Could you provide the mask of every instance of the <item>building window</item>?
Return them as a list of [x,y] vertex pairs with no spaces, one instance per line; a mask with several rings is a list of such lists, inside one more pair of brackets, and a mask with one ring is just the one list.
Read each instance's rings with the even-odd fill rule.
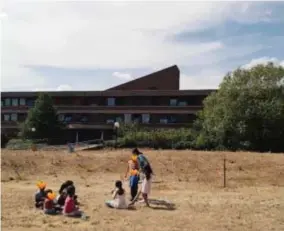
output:
[[18,115],[16,113],[12,113],[14,114],[11,114],[11,121],[17,121],[18,119]]
[[68,123],[72,121],[72,116],[70,115],[66,115],[64,118],[64,122]]
[[176,123],[177,121],[176,117],[174,116],[169,116],[168,118],[168,122],[171,123]]
[[168,120],[164,118],[162,118],[161,120],[160,118],[160,123],[163,124],[167,124],[168,122]]
[[110,106],[115,106],[115,98],[108,98],[107,101],[107,105]]
[[4,105],[4,101],[2,99],[1,101],[1,107],[5,106]]
[[183,101],[181,102],[179,102],[178,105],[181,106],[187,106],[187,102]]
[[148,114],[142,114],[142,123],[147,124],[150,122],[150,115]]
[[124,114],[124,120],[125,124],[131,123],[132,117],[132,115],[130,114]]
[[5,101],[5,106],[11,106],[11,99],[10,98],[6,98]]
[[58,117],[59,122],[60,121],[64,121],[64,114],[59,114]]
[[88,120],[87,116],[83,116],[80,118],[80,122],[84,123],[88,122]]
[[106,122],[108,124],[114,124],[115,121],[112,119],[107,119]]
[[10,114],[4,114],[4,121],[10,121]]
[[27,100],[27,104],[29,107],[33,107],[35,102],[34,100]]
[[12,101],[12,106],[18,106],[18,99],[17,98],[13,98]]
[[170,106],[176,106],[177,104],[177,99],[170,99]]
[[25,106],[26,104],[26,99],[24,98],[20,98],[19,103],[21,106]]

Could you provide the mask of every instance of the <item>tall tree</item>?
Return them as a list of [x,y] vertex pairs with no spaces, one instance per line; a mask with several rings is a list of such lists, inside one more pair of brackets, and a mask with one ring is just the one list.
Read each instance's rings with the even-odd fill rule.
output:
[[272,62],[266,65],[259,65],[249,69],[238,69],[233,72],[226,75],[217,92],[214,93],[205,99],[204,104],[204,109],[199,116],[199,124],[203,125],[199,136],[205,137],[208,146],[219,147],[233,149],[245,149],[261,151],[284,151],[284,67],[275,66]]
[[40,139],[44,139],[48,141],[55,140],[60,136],[62,129],[62,124],[58,121],[56,109],[53,106],[52,98],[48,94],[44,93],[40,93],[37,99],[33,108],[29,110],[27,118],[22,127],[22,134],[23,138],[36,140]]

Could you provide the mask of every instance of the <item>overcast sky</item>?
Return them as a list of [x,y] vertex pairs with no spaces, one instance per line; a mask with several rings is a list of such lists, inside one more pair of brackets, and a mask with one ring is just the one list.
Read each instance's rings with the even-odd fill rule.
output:
[[1,71],[1,90],[7,91],[32,90],[103,90],[113,86],[175,64],[179,66],[181,73],[181,89],[192,89],[217,88],[224,75],[229,71],[244,65],[248,67],[260,63],[272,61],[284,66],[284,3],[257,2],[253,3],[239,2],[209,2],[205,3],[197,2],[164,3],[160,2],[128,3],[121,2],[103,3],[92,1],[29,1],[22,1],[6,0],[1,13],[2,28]]

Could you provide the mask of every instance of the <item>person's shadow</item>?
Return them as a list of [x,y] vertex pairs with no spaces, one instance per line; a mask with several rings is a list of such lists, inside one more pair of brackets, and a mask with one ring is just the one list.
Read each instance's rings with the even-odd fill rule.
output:
[[[167,210],[171,211],[172,210],[176,210],[176,208],[175,204],[165,200],[153,199],[148,199],[150,205],[150,209],[151,208],[155,210]],[[154,205],[156,206],[151,206]]]

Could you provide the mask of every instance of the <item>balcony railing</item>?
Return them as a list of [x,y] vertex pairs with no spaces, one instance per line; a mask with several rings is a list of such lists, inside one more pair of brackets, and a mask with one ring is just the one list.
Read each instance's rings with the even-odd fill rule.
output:
[[[92,106],[88,105],[84,106],[70,105],[59,105],[55,107],[59,113],[88,113],[86,114],[95,113],[109,113],[107,114],[114,113],[146,113],[144,112],[151,113],[173,113],[180,114],[195,113],[203,108],[202,106],[152,106],[154,105],[148,106]],[[2,107],[2,113],[26,113],[32,107],[26,106],[21,106],[17,107]]]
[[[70,122],[66,124],[66,127],[69,129],[85,129],[83,128],[90,129],[113,129],[113,124],[102,123],[94,122],[81,123],[77,122]],[[186,127],[190,125],[190,123],[188,122],[186,123],[139,123],[140,126],[147,127],[158,127],[156,128],[163,127]],[[2,128],[18,128],[19,126],[19,122],[13,121],[2,121],[1,124]]]

